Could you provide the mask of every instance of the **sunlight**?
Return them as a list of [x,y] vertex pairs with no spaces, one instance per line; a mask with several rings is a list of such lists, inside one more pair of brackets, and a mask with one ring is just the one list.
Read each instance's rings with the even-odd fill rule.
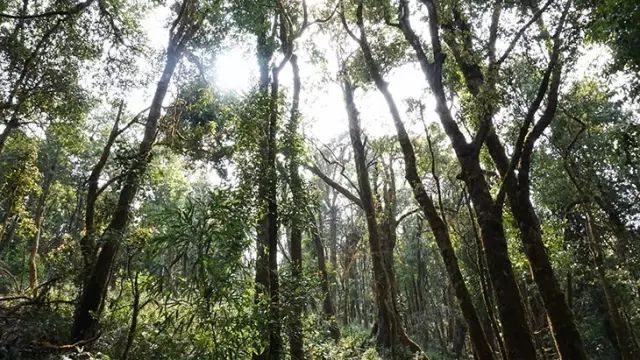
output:
[[241,92],[247,91],[252,85],[257,82],[253,80],[257,77],[257,65],[253,56],[247,53],[238,47],[234,47],[220,53],[215,62],[214,69],[214,85],[222,91]]

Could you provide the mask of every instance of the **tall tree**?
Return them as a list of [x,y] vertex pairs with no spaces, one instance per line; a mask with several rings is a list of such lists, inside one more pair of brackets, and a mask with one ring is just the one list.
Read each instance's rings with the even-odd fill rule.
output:
[[[563,294],[558,285],[540,235],[540,226],[531,202],[529,193],[531,153],[536,140],[553,119],[557,105],[557,96],[561,67],[557,64],[560,48],[560,37],[570,3],[564,7],[553,40],[553,48],[550,52],[550,59],[536,97],[530,106],[516,142],[514,155],[509,160],[493,127],[492,118],[497,110],[496,91],[496,77],[500,67],[529,25],[539,20],[544,9],[536,9],[532,17],[515,36],[506,52],[498,58],[495,49],[501,11],[504,4],[497,2],[493,8],[488,48],[489,62],[487,74],[483,74],[478,55],[474,51],[470,27],[460,5],[454,4],[448,9],[447,18],[440,24],[436,2],[424,1],[429,13],[429,24],[435,62],[429,61],[406,16],[401,19],[399,26],[414,49],[438,102],[437,111],[451,140],[462,167],[463,178],[469,187],[481,228],[491,234],[489,223],[500,224],[499,214],[506,193],[521,233],[521,238],[549,317],[558,350],[564,358],[585,358],[584,349],[570,311],[565,302]],[[472,115],[477,118],[478,130],[469,145],[451,115],[447,111],[442,82],[442,65],[437,63],[444,61],[438,30],[441,26],[444,30],[446,42],[463,74],[468,90],[477,100],[479,113]],[[481,169],[478,155],[483,142],[487,145],[491,156],[503,178],[499,192],[495,200],[488,196],[488,184],[481,177]],[[526,329],[522,327],[518,329],[505,329],[506,343],[523,341]],[[530,127],[548,89],[547,109],[529,133]],[[511,357],[524,351],[534,357],[533,346],[511,346]],[[509,280],[512,295],[518,298],[513,282]],[[524,314],[520,307],[518,320],[525,324]],[[472,173],[476,173],[481,186],[474,182]],[[500,294],[498,297],[499,307],[504,308],[512,305],[500,304]],[[407,1],[401,11],[408,14]],[[499,283],[495,284],[497,292],[501,292]],[[512,332],[521,335],[511,337]],[[493,261],[488,259],[489,268]],[[497,232],[504,234],[504,229]]]
[[173,21],[169,30],[169,41],[166,51],[164,67],[153,98],[145,125],[144,135],[140,143],[137,153],[125,175],[116,206],[110,221],[101,238],[102,244],[90,274],[83,286],[79,302],[74,315],[74,320],[71,332],[73,338],[82,339],[92,336],[97,329],[99,319],[106,295],[108,282],[112,272],[118,250],[130,219],[131,206],[138,190],[142,177],[148,166],[154,142],[157,134],[158,122],[162,115],[162,106],[172,77],[178,64],[191,40],[199,32],[206,17],[219,6],[219,2],[202,8],[194,1],[186,0],[179,4],[177,15]]
[[354,37],[361,48],[367,69],[377,88],[384,97],[395,125],[405,162],[405,176],[410,185],[419,204],[436,237],[437,243],[446,266],[448,275],[453,286],[467,324],[471,330],[471,338],[478,356],[482,359],[493,359],[493,353],[480,322],[460,270],[458,263],[449,235],[446,222],[442,218],[443,214],[439,215],[431,198],[427,193],[417,172],[417,168],[414,149],[405,128],[395,101],[388,89],[387,84],[383,78],[379,66],[374,58],[369,41],[366,34],[363,14],[365,5],[360,0],[356,12],[357,24],[360,32],[359,37]]
[[396,294],[394,287],[395,280],[391,278],[393,271],[385,256],[383,239],[378,221],[378,213],[370,183],[365,148],[361,138],[362,131],[360,127],[358,111],[354,102],[353,95],[354,89],[347,74],[343,74],[343,89],[349,124],[349,132],[354,154],[354,160],[358,177],[358,185],[361,204],[365,214],[368,232],[370,252],[373,270],[374,292],[378,313],[376,325],[376,339],[379,346],[392,354],[405,348],[424,357],[422,351],[406,334],[400,318]]

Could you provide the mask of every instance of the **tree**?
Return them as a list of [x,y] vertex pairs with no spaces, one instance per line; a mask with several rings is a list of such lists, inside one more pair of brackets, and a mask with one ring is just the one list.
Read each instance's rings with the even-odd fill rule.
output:
[[116,206],[110,222],[103,234],[101,240],[103,244],[92,267],[90,275],[84,284],[77,309],[75,315],[71,333],[73,338],[78,339],[89,338],[95,332],[106,294],[108,284],[114,262],[121,240],[129,222],[131,206],[137,192],[141,179],[148,165],[162,110],[162,104],[166,95],[173,74],[189,43],[200,30],[205,19],[211,12],[215,13],[218,4],[202,9],[196,3],[186,0],[179,5],[177,16],[171,26],[169,33],[169,43],[166,50],[166,57],[164,67],[153,98],[145,125],[144,136],[141,141],[137,153],[125,175]]
[[[343,88],[349,123],[349,132],[354,153],[354,160],[357,172],[361,206],[365,214],[369,240],[370,253],[372,260],[374,291],[378,314],[376,325],[376,339],[379,346],[386,350],[390,350],[393,354],[405,347],[412,352],[422,353],[421,349],[407,336],[403,328],[398,311],[397,298],[393,268],[389,261],[389,256],[383,255],[392,250],[393,246],[384,242],[391,240],[390,235],[396,236],[390,233],[383,235],[382,224],[378,223],[378,213],[371,188],[364,145],[361,138],[361,131],[359,123],[358,112],[353,100],[353,87],[347,75],[343,75]],[[395,221],[394,218],[387,221]]]
[[453,286],[467,324],[471,330],[471,338],[478,356],[483,359],[493,359],[493,354],[477,315],[458,265],[455,253],[451,244],[442,206],[440,216],[430,196],[427,193],[417,172],[415,152],[405,128],[398,109],[378,66],[373,56],[371,48],[365,32],[363,13],[365,7],[360,1],[356,10],[357,22],[361,37],[354,37],[359,44],[369,73],[379,91],[383,94],[396,128],[405,163],[405,176],[410,185],[419,204],[434,233],[449,275],[450,280]]

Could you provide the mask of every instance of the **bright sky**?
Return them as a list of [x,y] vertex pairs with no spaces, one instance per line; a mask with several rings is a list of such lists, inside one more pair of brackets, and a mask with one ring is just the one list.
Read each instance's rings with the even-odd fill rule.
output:
[[[305,39],[299,39],[297,53],[300,63],[302,83],[301,102],[301,109],[304,119],[304,132],[309,137],[325,142],[347,131],[348,127],[340,84],[322,78],[329,76],[334,77],[337,72],[337,65],[333,55],[334,50],[326,36],[317,32],[317,27],[309,28],[305,35],[312,38],[315,44],[328,52],[327,74],[323,74],[309,59],[307,50],[303,46]],[[230,44],[216,57],[214,68],[210,70],[213,85],[221,91],[242,94],[257,84],[258,72],[253,38],[244,43],[240,44]],[[395,133],[386,104],[380,94],[372,88],[367,91],[356,90],[356,104],[360,110],[362,125],[368,135],[374,137]],[[407,64],[394,70],[386,79],[395,98],[401,109],[405,106],[404,100],[411,97],[420,98],[427,104],[427,113],[434,104],[425,94],[425,81],[421,71],[416,64]],[[166,8],[160,7],[155,9],[143,23],[143,27],[148,36],[151,47],[161,52],[167,44],[167,30],[164,26],[170,13]],[[130,98],[129,109],[146,108],[152,95],[153,86],[146,89],[138,89]],[[281,73],[280,80],[281,86],[286,89],[290,88],[292,81],[291,70],[288,65]],[[412,127],[409,119],[405,119],[410,131]],[[416,124],[416,129],[421,129],[422,125]],[[311,0],[310,7],[314,5]]]
[[[328,54],[326,74],[310,61],[308,52],[304,47],[305,38],[298,39],[296,52],[300,60],[302,84],[301,101],[301,110],[304,120],[304,131],[307,136],[325,143],[348,130],[341,88],[335,81],[327,81],[326,77],[336,78],[337,66],[331,42],[326,35],[318,32],[316,26],[307,30],[305,36],[313,39],[315,45]],[[243,94],[257,84],[258,72],[253,38],[244,42],[228,44],[222,52],[217,55],[214,67],[209,71],[214,86],[221,91]],[[428,121],[434,121],[434,102],[426,89],[426,82],[421,70],[414,62],[399,67],[385,77],[399,107],[403,109],[407,98],[418,98],[426,104],[425,114]],[[379,92],[372,88],[367,91],[356,90],[356,104],[361,114],[362,127],[369,136],[376,137],[387,134],[395,134],[386,104]],[[164,26],[170,13],[167,8],[157,7],[143,24],[152,48],[161,51],[167,44],[167,30]],[[578,66],[579,72],[601,68],[606,62],[606,50],[601,47],[589,48],[580,59]],[[139,89],[130,99],[130,109],[145,108],[152,95],[153,85],[145,89]],[[281,86],[286,89],[290,87],[292,80],[290,67],[286,67],[281,73],[280,80]],[[405,122],[410,131],[421,132],[422,126],[405,115]],[[418,32],[426,32],[420,27],[425,23],[416,19],[414,26]],[[505,44],[498,44],[499,50]],[[172,100],[168,97],[167,102]]]

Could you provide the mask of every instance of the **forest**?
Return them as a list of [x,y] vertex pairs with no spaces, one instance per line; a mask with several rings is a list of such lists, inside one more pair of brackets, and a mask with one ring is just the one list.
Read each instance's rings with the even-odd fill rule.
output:
[[302,359],[640,360],[640,3],[636,0],[0,0],[0,360]]

